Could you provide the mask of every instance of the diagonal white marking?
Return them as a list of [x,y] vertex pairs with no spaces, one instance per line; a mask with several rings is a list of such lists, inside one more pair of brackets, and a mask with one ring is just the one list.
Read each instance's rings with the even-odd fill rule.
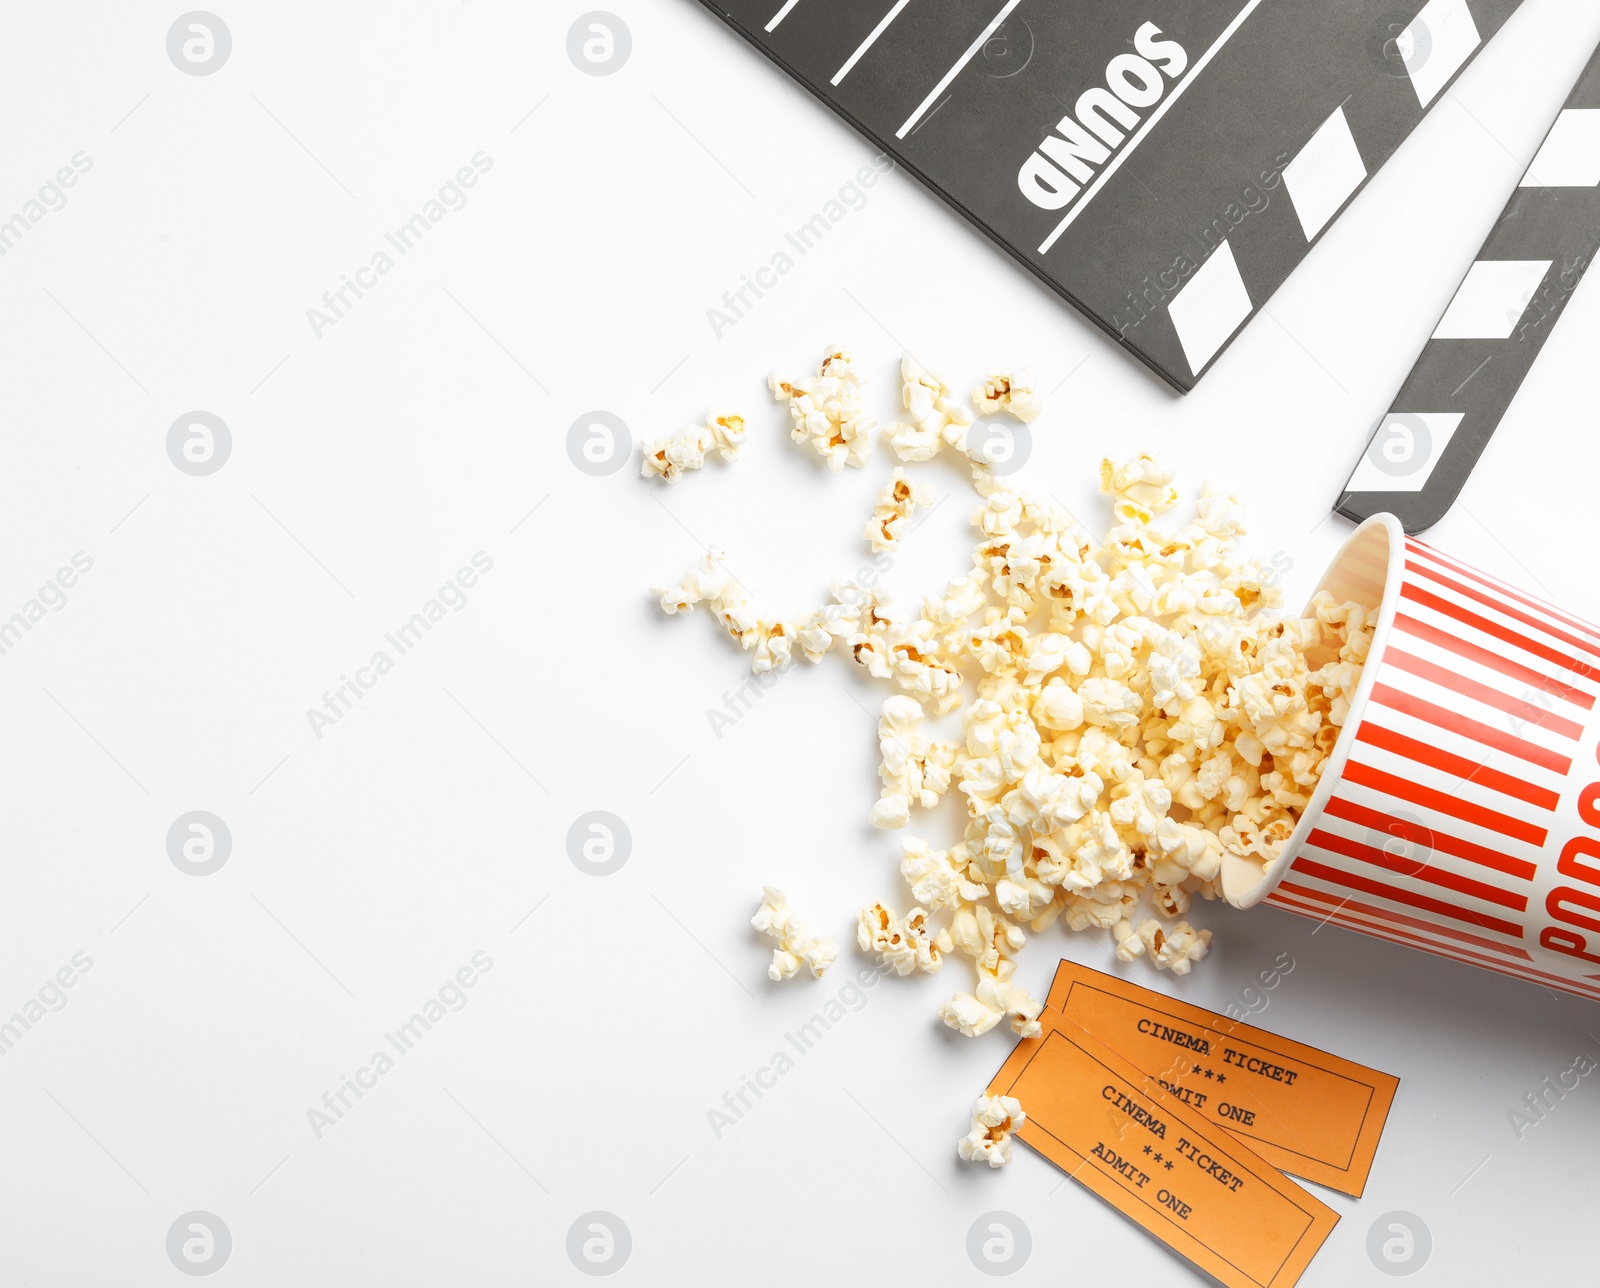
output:
[[770,21],[766,24],[765,31],[771,33],[795,7],[799,0],[787,0]]
[[1125,144],[1100,175],[1085,191],[1039,247],[1039,254],[1045,254],[1093,199],[1104,185],[1177,100],[1182,95],[1258,6],[1262,0],[1250,0],[1247,4],[1200,59],[1195,63],[1186,76],[1175,84],[1167,96],[1140,128]]
[[909,0],[898,0],[893,6],[832,78],[830,84],[838,86],[861,58],[872,46],[909,2]]
[[[896,137],[903,139],[913,128],[921,117],[944,92],[949,85],[986,43],[1003,21],[1019,4],[1021,0],[1007,0],[1006,4],[938,83],[896,133]],[[1261,1],[1252,0],[1252,7]]]

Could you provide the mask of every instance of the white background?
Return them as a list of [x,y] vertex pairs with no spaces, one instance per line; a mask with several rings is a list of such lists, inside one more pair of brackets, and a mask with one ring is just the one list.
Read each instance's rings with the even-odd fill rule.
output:
[[[0,1018],[82,951],[94,966],[0,1062],[5,1285],[177,1284],[165,1233],[195,1208],[223,1218],[235,1245],[217,1283],[582,1283],[565,1250],[573,1219],[598,1208],[626,1222],[634,1250],[618,1281],[719,1283],[847,1270],[862,1282],[979,1283],[964,1237],[978,1214],[1004,1209],[1033,1233],[1018,1283],[1196,1283],[1197,1273],[1025,1149],[1003,1174],[958,1163],[968,1109],[1011,1045],[944,1031],[933,1011],[966,972],[882,984],[719,1140],[706,1115],[863,964],[848,939],[860,904],[902,897],[895,839],[864,824],[876,792],[875,689],[835,659],[790,674],[719,740],[706,717],[747,666],[705,617],[663,620],[645,592],[716,543],[774,612],[802,612],[865,558],[859,530],[890,462],[835,478],[790,444],[763,384],[769,366],[804,371],[831,342],[854,346],[888,418],[901,344],[937,360],[966,389],[989,361],[1031,362],[1050,398],[1024,479],[1099,526],[1094,467],[1103,454],[1159,449],[1191,490],[1209,476],[1249,497],[1257,549],[1291,556],[1290,600],[1302,598],[1348,529],[1327,509],[1592,49],[1600,20],[1587,0],[1529,0],[1193,395],[1180,401],[903,175],[890,175],[739,323],[716,339],[705,314],[871,159],[870,149],[689,0],[617,1],[633,53],[615,75],[581,75],[565,47],[576,4],[231,5],[232,57],[211,76],[180,74],[164,49],[177,8],[136,2],[11,6],[0,64],[4,220],[80,150],[93,167],[0,261],[5,430],[0,489],[0,617],[16,612],[79,550],[94,567],[0,662],[4,795]],[[1220,1008],[1283,952],[1296,962],[1261,1022],[1403,1078],[1365,1199],[1321,1194],[1344,1216],[1304,1283],[1386,1283],[1365,1252],[1372,1220],[1395,1209],[1425,1221],[1435,1246],[1417,1282],[1483,1285],[1587,1270],[1600,1080],[1591,1077],[1518,1141],[1506,1113],[1594,1044],[1600,1018],[1587,1003],[1272,911],[1205,909],[1216,947],[1188,981],[1134,971],[1137,980]],[[1430,538],[1454,554],[1595,618],[1592,511],[1600,287],[1585,285],[1456,509]],[[575,469],[565,439],[581,412],[609,409],[639,438],[697,418],[715,398],[743,407],[755,430],[745,459],[665,488]],[[478,550],[494,569],[336,725],[315,736],[306,714]],[[494,964],[454,1011],[319,1140],[306,1115],[478,951]],[[494,167],[394,270],[319,338],[306,314],[480,150]],[[771,986],[749,918],[765,881],[785,885],[808,920],[848,944],[834,976]],[[888,580],[912,599],[962,570],[969,495],[955,471],[926,472],[947,495]],[[191,478],[167,459],[167,427],[192,408],[220,415],[234,440],[224,468]],[[196,808],[225,819],[234,849],[220,872],[196,878],[168,861],[167,827]],[[624,818],[633,848],[620,872],[595,878],[568,861],[567,828],[589,809]],[[1050,931],[1025,950],[1021,978],[1042,996],[1060,954],[1105,966],[1102,944]]]

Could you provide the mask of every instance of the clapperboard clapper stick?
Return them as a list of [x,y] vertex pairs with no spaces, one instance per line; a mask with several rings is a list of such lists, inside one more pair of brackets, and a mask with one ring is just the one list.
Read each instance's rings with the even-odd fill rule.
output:
[[[704,5],[1175,388],[1189,391],[1367,181],[1394,153],[1471,59],[1517,10],[1520,0],[1143,0],[791,0],[702,0]],[[820,234],[813,221],[789,234],[807,248]]]
[[1384,510],[1395,514],[1410,534],[1433,526],[1449,510],[1515,398],[1600,247],[1600,53],[1596,52],[1388,413],[1379,424],[1334,510],[1358,522]]

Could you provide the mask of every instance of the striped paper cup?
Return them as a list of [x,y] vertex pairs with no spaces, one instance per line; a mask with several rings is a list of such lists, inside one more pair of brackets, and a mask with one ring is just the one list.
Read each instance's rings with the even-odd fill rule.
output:
[[1229,903],[1246,908],[1263,901],[1304,915],[1579,995],[1600,999],[1600,720],[1600,629],[1406,536],[1394,517],[1384,514],[1365,522],[1347,542],[1320,585],[1336,597],[1368,605],[1377,616],[1371,648],[1350,713],[1315,794],[1282,855],[1267,871],[1238,858],[1225,861],[1222,886]]

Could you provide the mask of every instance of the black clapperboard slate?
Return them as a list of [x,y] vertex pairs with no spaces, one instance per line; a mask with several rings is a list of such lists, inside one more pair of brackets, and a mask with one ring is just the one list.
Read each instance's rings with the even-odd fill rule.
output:
[[1514,400],[1600,248],[1600,54],[1595,53],[1388,414],[1381,421],[1334,509],[1357,522],[1383,511],[1395,514],[1409,533],[1424,531],[1449,510]]
[[[1471,58],[1520,6],[1521,0],[1061,0],[701,0],[768,57],[1181,392],[1191,389],[1246,321],[1266,302],[1367,178],[1385,163]],[[1034,196],[1065,203],[1046,209],[1023,192],[1028,168],[1062,186],[1027,181]],[[1084,118],[1081,99],[1095,93]]]

